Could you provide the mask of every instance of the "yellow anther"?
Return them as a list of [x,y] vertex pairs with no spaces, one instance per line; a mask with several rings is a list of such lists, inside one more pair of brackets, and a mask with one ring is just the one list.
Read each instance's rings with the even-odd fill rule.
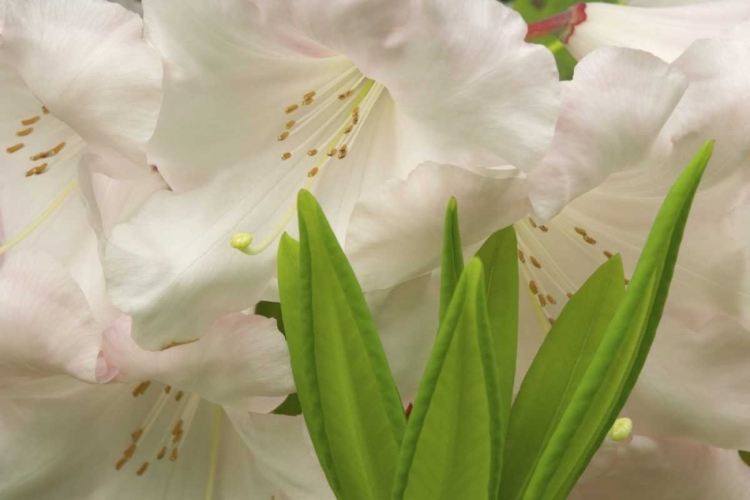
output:
[[633,429],[633,423],[631,419],[627,418],[620,418],[615,421],[610,431],[609,435],[613,441],[617,442],[626,440],[631,436]]
[[541,293],[539,293],[538,296],[539,301],[541,306],[544,307],[548,304],[547,303],[545,296]]
[[149,463],[145,461],[137,471],[136,473],[138,476],[142,476],[146,471],[148,469]]
[[292,128],[296,123],[296,121],[294,120],[290,120],[285,124],[285,128],[288,130]]
[[315,167],[309,171],[307,175],[309,177],[313,177],[318,174],[319,168],[317,167]]
[[237,233],[232,236],[231,242],[231,246],[236,249],[241,250],[247,249],[251,245],[253,241],[253,236],[247,233]]
[[183,391],[178,391],[175,396],[175,401],[179,402],[184,394]]
[[583,240],[587,243],[593,245],[597,243],[597,241],[593,238],[587,235],[583,237]]
[[284,140],[289,136],[289,132],[287,131],[284,132],[278,136],[277,135],[277,139],[278,141],[282,141]]
[[132,433],[131,435],[133,442],[137,442],[139,440],[143,433],[143,429],[138,429],[138,430]]
[[529,287],[532,293],[536,295],[538,292],[538,288],[536,282],[533,280],[529,282]]
[[566,295],[569,299],[573,298],[573,293],[569,292],[567,292]]
[[25,177],[29,177],[34,175],[38,175],[44,173],[47,169],[48,165],[47,163],[43,163],[26,171],[25,176]]
[[337,148],[332,148],[327,152],[327,156],[331,157],[337,154]]
[[37,115],[27,119],[23,120],[22,119],[21,124],[25,126],[31,125],[35,123],[40,120],[40,117]]
[[339,149],[338,155],[338,159],[343,159],[346,157],[347,153],[347,147],[346,145],[342,145]]
[[314,101],[312,98],[307,98],[309,99],[305,99],[302,101],[302,105],[306,106],[310,104]]
[[29,135],[34,130],[33,127],[29,127],[24,129],[23,129],[16,132],[16,136],[22,137],[25,136]]
[[42,110],[44,114],[48,114],[50,113],[49,109],[45,106],[42,106]]
[[353,94],[353,90],[346,90],[348,91],[339,94],[338,97],[339,100],[343,100],[349,97]]
[[557,304],[556,300],[551,294],[547,294],[546,297],[547,301],[551,304],[555,305]]
[[158,461],[159,460],[163,459],[166,453],[167,449],[167,447],[165,446],[163,446],[156,456],[157,456]]
[[127,457],[122,457],[117,461],[115,466],[116,470],[119,470],[127,463],[128,459]]
[[533,228],[537,228],[537,224],[536,223],[533,219],[529,217],[529,221],[531,225]]
[[176,461],[176,460],[178,457],[178,452],[177,448],[173,448],[170,455],[170,461]]
[[580,227],[576,226],[577,227],[574,227],[575,232],[582,236],[586,236],[587,235],[587,231],[584,229]]
[[525,255],[523,251],[519,249],[518,252],[518,257],[521,262],[524,263],[526,262],[525,257]]
[[549,325],[554,325],[555,321],[556,321],[555,318],[551,317],[550,318],[549,316],[548,321],[551,324]]
[[603,253],[608,259],[613,257],[613,254],[610,252],[605,250]]
[[137,447],[135,443],[133,443],[124,451],[123,455],[128,458],[133,458],[132,457],[135,452]]
[[315,97],[316,93],[314,90],[303,95],[303,100],[306,100],[311,99]]
[[290,152],[284,152],[281,156],[282,161],[283,160],[286,160],[290,158],[292,155]]
[[540,263],[534,256],[530,256],[530,259],[533,265],[537,268],[541,269],[541,267],[542,267]]
[[13,153],[19,150],[24,147],[24,143],[18,143],[6,148],[6,152],[9,153]]
[[313,156],[317,155],[318,151],[317,149],[312,149],[307,151],[307,155],[312,157]]
[[344,134],[349,134],[352,130],[354,125],[352,124],[351,124],[344,129]]
[[548,232],[548,227],[544,225],[540,225],[539,228],[542,232]]
[[293,105],[290,105],[285,108],[285,114],[289,114],[297,110],[300,107],[296,104],[291,104]]

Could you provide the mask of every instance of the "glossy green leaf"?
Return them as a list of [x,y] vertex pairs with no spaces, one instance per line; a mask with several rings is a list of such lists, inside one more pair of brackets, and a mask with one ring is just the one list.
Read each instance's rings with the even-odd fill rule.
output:
[[522,499],[540,459],[595,354],[596,350],[622,299],[624,292],[624,278],[621,258],[616,254],[606,262],[592,275],[569,301],[547,335],[524,379],[512,408],[504,452],[504,466],[499,498],[506,500]]
[[444,227],[443,248],[441,272],[440,315],[441,322],[446,313],[452,297],[464,267],[461,241],[458,218],[457,200],[451,197],[446,210]]
[[651,347],[667,296],[684,229],[692,202],[702,175],[713,151],[712,140],[701,149],[677,180],[669,192],[657,216],[625,295],[594,357],[564,414],[539,463],[526,495],[526,500],[565,499],[600,445],[625,403],[639,375]]
[[439,331],[411,413],[398,461],[398,468],[392,499],[433,500],[479,499],[494,497],[497,490],[501,465],[501,445],[502,419],[499,394],[499,381],[487,310],[482,265],[479,259],[473,258],[461,276]]
[[[385,499],[390,496],[398,453],[406,423],[403,407],[370,313],[354,273],[320,207],[309,192],[301,190],[297,201],[300,232],[299,255],[299,316],[287,318],[287,307],[284,289],[292,285],[280,284],[284,316],[293,364],[300,365],[294,372],[301,404],[307,420],[313,442],[329,481],[338,497],[344,499]],[[279,282],[289,277],[279,272]]]
[[488,238],[476,254],[481,261],[485,271],[486,297],[492,337],[498,368],[500,384],[500,392],[503,417],[503,422],[507,423],[513,395],[517,350],[519,291],[517,240],[513,225],[496,232]]

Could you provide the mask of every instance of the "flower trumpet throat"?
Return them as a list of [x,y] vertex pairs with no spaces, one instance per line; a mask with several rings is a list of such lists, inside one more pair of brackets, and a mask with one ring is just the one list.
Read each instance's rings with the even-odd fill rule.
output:
[[[299,188],[309,190],[319,174],[331,160],[344,160],[350,154],[365,120],[376,104],[385,87],[361,74],[356,67],[352,67],[319,90],[310,91],[303,95],[300,102],[287,105],[283,111],[285,121],[291,115],[302,114],[284,123],[282,132],[275,137],[277,142],[286,144],[291,140],[297,145],[278,154],[281,162],[304,165],[305,177]],[[264,240],[253,246],[254,236],[248,233],[237,233],[233,235],[230,243],[232,247],[248,255],[257,255],[272,245],[282,233],[296,211],[296,204],[292,203]]]

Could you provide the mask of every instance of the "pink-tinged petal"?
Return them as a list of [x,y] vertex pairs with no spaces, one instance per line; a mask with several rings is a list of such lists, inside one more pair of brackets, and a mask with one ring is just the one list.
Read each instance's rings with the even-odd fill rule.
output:
[[673,61],[696,40],[721,36],[738,23],[750,18],[750,4],[744,0],[723,0],[671,7],[655,8],[636,7],[598,3],[586,5],[586,20],[577,26],[567,43],[570,51],[578,60],[597,48],[609,46],[632,48],[649,52],[668,62]]
[[130,319],[125,317],[115,322],[104,334],[104,354],[109,364],[119,368],[115,382],[130,382],[154,379],[169,384],[186,392],[195,393],[208,400],[226,407],[242,409],[246,411],[270,411],[279,405],[289,393],[294,392],[288,349],[283,335],[277,330],[274,320],[256,316],[237,313],[223,318],[211,326],[207,334],[196,342],[174,346],[160,352],[144,351],[130,337]]
[[688,87],[685,76],[659,59],[644,52],[612,48],[607,48],[593,53],[577,66],[573,81],[565,83],[563,89],[563,106],[552,145],[539,167],[529,173],[530,195],[535,211],[544,221],[555,215],[571,200],[602,183],[608,176],[619,171],[635,168],[653,168],[666,160],[673,148],[669,136],[659,134]]
[[297,29],[296,36],[317,42],[346,56],[366,75],[384,85],[403,112],[419,122],[425,129],[449,144],[489,151],[520,168],[529,168],[537,162],[551,139],[559,104],[557,74],[549,52],[524,42],[527,26],[516,12],[493,0],[406,2],[387,0],[372,2],[324,2],[297,0],[275,1],[255,0],[270,27],[279,26],[277,36],[290,37],[289,30]]
[[495,171],[496,177],[485,177],[454,166],[426,163],[417,168],[405,181],[398,180],[390,181],[364,195],[354,209],[347,234],[345,248],[364,290],[385,288],[429,272],[440,265],[445,209],[451,197],[457,198],[462,241],[465,246],[480,242],[495,230],[511,224],[527,212],[528,204],[525,179],[521,178],[515,170]]
[[93,317],[85,296],[66,269],[52,258],[40,253],[20,253],[7,257],[0,268],[0,378],[0,386],[4,387],[31,379],[66,374],[85,381],[95,382],[98,374],[103,377],[109,372],[108,367],[97,361],[101,345],[101,328]]
[[636,435],[629,441],[613,442],[609,438],[597,453],[583,477],[570,496],[570,500],[629,500],[637,498],[668,500],[704,500],[710,498],[733,500],[745,500],[750,483],[750,471],[736,451],[714,448],[694,441],[666,439]]
[[255,458],[257,467],[285,496],[281,498],[304,500],[308,499],[323,500],[335,498],[330,488],[317,458],[302,416],[266,415],[232,411],[229,415],[247,447]]
[[84,139],[92,150],[116,161],[110,175],[131,176],[148,170],[145,159],[145,145],[153,132],[161,100],[161,62],[157,52],[142,40],[143,22],[137,15],[109,2],[91,0],[54,2],[39,0],[8,0],[3,37],[2,55],[18,72],[28,87],[47,109]]

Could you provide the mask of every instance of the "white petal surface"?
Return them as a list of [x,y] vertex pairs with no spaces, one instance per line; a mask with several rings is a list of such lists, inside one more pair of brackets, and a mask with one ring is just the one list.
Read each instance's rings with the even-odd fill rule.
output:
[[449,0],[425,2],[403,2],[388,0],[373,2],[314,2],[299,0],[276,1],[256,0],[269,26],[292,26],[297,37],[306,37],[347,56],[367,76],[386,86],[401,110],[448,144],[490,151],[520,168],[529,168],[536,163],[551,139],[558,106],[557,74],[549,52],[524,42],[527,27],[516,12],[492,0],[472,0],[458,4]]
[[743,0],[723,0],[675,7],[653,8],[623,6],[598,3],[586,6],[587,19],[576,27],[568,42],[568,48],[575,58],[580,59],[597,48],[608,46],[626,47],[647,51],[668,62],[673,61],[696,40],[721,36],[735,25],[750,17],[750,3]]
[[[6,452],[0,459],[0,495],[4,498],[33,498],[43,500],[65,498],[129,500],[135,498],[150,500],[204,500],[212,477],[214,498],[248,498],[252,500],[268,500],[275,491],[261,474],[245,448],[236,445],[242,441],[224,412],[205,402],[198,404],[188,431],[182,438],[178,457],[175,461],[155,459],[163,438],[169,436],[174,417],[179,416],[180,404],[171,399],[163,408],[151,432],[141,437],[133,456],[119,471],[114,465],[132,442],[131,433],[139,427],[158,401],[163,387],[153,387],[144,395],[135,398],[131,395],[132,387],[118,384],[93,386],[62,377],[17,386],[16,396],[0,399],[0,443]],[[148,469],[141,477],[135,473],[148,460]]]
[[243,409],[247,411],[270,411],[277,407],[294,388],[287,346],[283,336],[276,328],[274,320],[256,316],[237,313],[223,318],[211,327],[208,333],[197,342],[175,346],[161,352],[144,351],[133,342],[130,336],[130,322],[127,316],[114,323],[104,334],[104,355],[110,365],[118,368],[116,382],[130,382],[153,379],[169,384],[186,392],[195,393],[208,400],[226,407]]
[[628,500],[638,498],[657,498],[661,500],[703,500],[709,498],[719,498],[729,500],[740,500],[747,497],[747,491],[750,486],[750,470],[739,457],[736,451],[713,448],[696,442],[676,440],[660,439],[636,435],[628,442],[615,443],[607,440],[588,468],[597,470],[587,471],[579,484],[570,495],[570,500],[598,500],[603,498],[615,500]]
[[316,456],[302,416],[267,415],[230,412],[229,414],[244,442],[256,459],[258,468],[287,498],[295,500],[323,500],[335,498],[327,483],[325,476]]
[[574,198],[593,188],[617,171],[633,168],[651,168],[666,160],[672,149],[670,137],[659,134],[688,87],[685,76],[659,59],[644,52],[612,48],[596,51],[577,65],[573,81],[565,83],[563,89],[563,105],[553,142],[540,167],[529,173],[530,197],[536,213],[544,220],[550,219]]
[[109,172],[113,175],[126,176],[147,170],[144,151],[145,143],[152,135],[160,104],[162,71],[158,54],[141,39],[143,24],[139,17],[117,5],[100,0],[49,2],[41,0],[8,0],[2,47],[4,57],[14,67],[37,98],[56,116],[83,138],[93,150],[115,160],[119,166],[124,162],[130,168]]
[[97,361],[100,350],[102,329],[93,318],[84,294],[63,266],[42,253],[9,255],[0,268],[0,364],[0,386],[5,387],[25,380],[67,374],[86,381],[95,382],[98,375],[104,375],[108,372],[106,363]]
[[514,170],[498,171],[495,178],[480,176],[454,166],[426,163],[415,170],[406,181],[397,180],[389,182],[367,194],[355,207],[347,234],[345,248],[364,290],[387,288],[395,284],[426,273],[440,265],[445,209],[450,198],[455,197],[458,202],[462,242],[466,246],[479,242],[496,230],[511,224],[528,210],[526,183]]

